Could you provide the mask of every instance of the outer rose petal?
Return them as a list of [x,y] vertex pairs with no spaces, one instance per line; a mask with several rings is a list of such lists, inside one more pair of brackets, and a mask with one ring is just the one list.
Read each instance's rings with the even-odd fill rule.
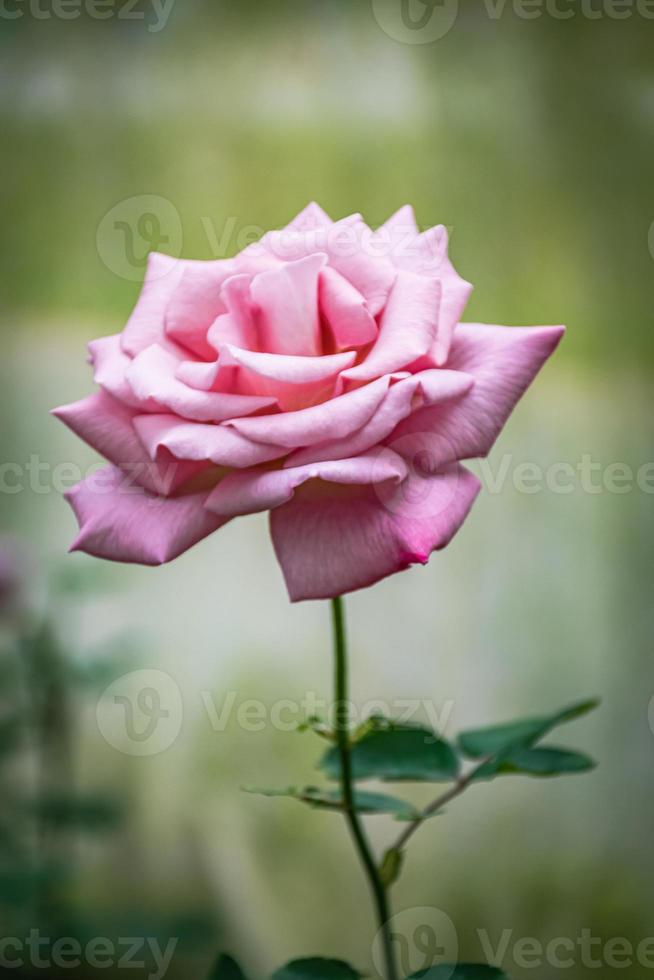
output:
[[315,202],[311,202],[286,226],[286,230],[299,231],[301,232],[321,227],[325,227],[333,224],[332,220],[322,208]]
[[438,280],[415,275],[401,270],[397,277],[387,304],[382,315],[379,335],[375,344],[364,361],[343,373],[343,378],[352,381],[366,381],[403,368],[415,361],[428,351],[435,340],[438,326],[441,285]]
[[400,457],[388,449],[382,453],[376,452],[350,459],[323,462],[290,469],[276,470],[254,469],[226,475],[212,492],[206,502],[208,508],[225,518],[258,512],[279,506],[292,498],[296,488],[309,481],[321,481],[334,484],[361,486],[367,484],[391,482],[397,484],[405,478],[408,469]]
[[218,465],[237,468],[252,467],[285,455],[289,451],[283,447],[273,446],[251,441],[232,428],[224,425],[204,424],[183,421],[172,415],[141,415],[134,418],[134,427],[150,459],[157,459],[162,449],[167,451],[179,460],[208,461]]
[[200,540],[227,522],[205,509],[203,503],[206,493],[199,493],[173,498],[158,497],[132,485],[116,467],[110,466],[95,473],[74,487],[65,495],[74,510],[80,526],[80,532],[71,549],[83,551],[96,557],[122,562],[158,565],[174,559]]
[[420,234],[411,232],[412,209],[400,209],[377,233],[381,241],[387,243],[393,263],[399,268],[432,278],[437,278],[441,281],[442,289],[438,332],[432,350],[433,362],[439,366],[445,363],[454,328],[460,320],[472,290],[472,285],[459,276],[448,257],[448,233],[444,225],[438,225]]
[[275,398],[200,391],[187,386],[176,378],[175,372],[181,362],[175,355],[157,345],[153,345],[134,358],[127,372],[127,379],[135,395],[151,410],[166,408],[184,418],[202,422],[219,421],[250,413],[275,404]]
[[473,287],[456,272],[448,256],[448,231],[442,226],[438,226],[418,236],[418,247],[426,253],[425,264],[425,273],[438,276],[442,284],[442,293],[439,328],[433,350],[433,355],[437,366],[446,362],[454,330],[461,319]]
[[153,343],[160,341],[164,332],[164,316],[169,299],[181,277],[186,262],[160,253],[152,252],[148,257],[147,269],[142,289],[134,309],[123,331],[121,342],[123,350],[129,355],[134,356]]
[[400,235],[407,234],[418,235],[418,227],[416,222],[414,210],[411,205],[404,205],[397,210],[378,230],[378,234],[389,236],[389,240],[393,238],[399,239]]
[[135,411],[101,390],[78,402],[53,410],[53,414],[64,422],[77,435],[144,488],[157,494],[168,495],[196,475],[203,467],[196,462],[187,463],[163,459],[155,464],[145,451],[134,428]]
[[[426,563],[431,552],[446,545],[464,521],[480,488],[479,480],[457,464],[427,477],[410,475],[399,487],[387,484],[365,489],[358,495],[315,495],[307,488],[298,492],[292,500],[271,511],[270,522],[272,539],[292,601],[329,598],[370,585],[416,562]],[[416,480],[420,483],[418,499],[426,482],[428,490],[428,506],[416,506],[412,499]]]
[[126,379],[126,372],[131,362],[131,357],[124,352],[121,346],[121,335],[113,335],[94,340],[88,344],[90,359],[94,369],[94,381],[110,394],[125,404],[138,408],[140,404]]
[[287,467],[321,460],[344,458],[357,455],[381,443],[395,428],[400,422],[418,408],[462,397],[474,385],[474,379],[466,373],[440,369],[424,371],[399,381],[390,387],[380,405],[369,421],[353,434],[342,439],[324,442],[295,451],[286,462]]
[[423,270],[414,268],[412,263],[406,261],[408,251],[419,236],[419,230],[417,226],[413,209],[409,204],[400,208],[382,225],[378,228],[374,235],[375,244],[379,252],[389,257],[392,262],[396,267],[416,272]]
[[430,456],[438,463],[487,455],[514,407],[546,361],[556,348],[565,330],[562,326],[522,328],[469,324],[460,324],[456,329],[447,368],[468,373],[475,379],[474,385],[463,398],[420,410],[401,422],[387,442],[391,446],[404,435],[415,433],[431,433]]

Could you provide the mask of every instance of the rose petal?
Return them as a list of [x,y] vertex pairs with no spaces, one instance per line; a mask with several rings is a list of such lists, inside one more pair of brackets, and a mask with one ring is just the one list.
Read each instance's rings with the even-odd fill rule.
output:
[[288,230],[299,231],[305,231],[321,227],[326,227],[333,224],[332,220],[322,208],[316,202],[311,202],[286,226]]
[[205,509],[203,503],[206,493],[199,493],[173,498],[157,497],[134,485],[117,467],[109,466],[88,477],[65,494],[76,515],[81,530],[70,550],[82,551],[99,558],[123,562],[156,565],[170,561],[224,524],[225,520]]
[[426,273],[440,277],[442,285],[442,293],[439,326],[433,350],[434,362],[439,366],[446,363],[454,330],[462,317],[473,287],[456,272],[448,256],[448,232],[442,225],[424,232],[419,239],[419,246],[424,246],[426,254],[433,256],[433,265],[426,259]]
[[111,395],[128,405],[138,408],[140,403],[134,394],[126,379],[126,372],[131,362],[131,357],[124,352],[121,345],[122,335],[118,334],[97,339],[88,344],[90,359],[94,369],[94,381]]
[[402,207],[391,216],[374,234],[375,246],[379,253],[389,258],[397,268],[405,268],[412,272],[412,265],[402,261],[408,254],[413,243],[419,237],[419,230],[417,226],[413,209],[409,204]]
[[292,448],[344,437],[364,425],[376,410],[391,382],[391,378],[387,377],[323,403],[297,411],[249,418],[232,419],[228,424],[255,441],[285,446]]
[[134,418],[134,427],[150,459],[157,459],[162,449],[168,450],[175,458],[182,460],[209,461],[217,465],[241,468],[256,466],[285,455],[288,451],[283,447],[271,446],[251,441],[232,428],[220,425],[185,422],[172,415],[141,415]]
[[327,258],[323,255],[317,254],[283,265],[278,268],[260,273],[253,278],[250,289],[252,298],[259,306],[259,347],[266,351],[284,354],[315,355],[321,352],[320,325],[318,307],[318,275]]
[[207,499],[206,506],[215,513],[225,518],[258,512],[279,506],[292,498],[296,488],[308,481],[316,480],[336,484],[358,486],[389,481],[399,484],[406,475],[406,467],[400,457],[387,449],[381,457],[378,452],[345,460],[329,461],[291,469],[265,470],[255,469],[229,474],[223,478]]
[[247,414],[275,404],[275,398],[199,391],[185,385],[174,376],[180,362],[176,356],[158,345],[153,345],[136,356],[127,371],[127,379],[134,393],[142,402],[155,410],[157,406],[169,409],[181,417],[201,422],[220,421]]
[[[368,586],[416,562],[426,563],[430,553],[447,545],[465,519],[480,488],[478,480],[461,466],[455,465],[427,477],[410,474],[401,484],[383,483],[348,496],[324,493],[320,497],[307,488],[299,491],[294,498],[271,511],[270,522],[272,539],[292,601],[330,598]],[[418,509],[412,497],[417,492],[424,500]]]
[[411,205],[404,205],[397,210],[378,230],[378,232],[384,232],[393,235],[412,233],[417,235],[419,230],[416,222],[414,210]]
[[393,446],[395,439],[409,433],[428,432],[433,435],[431,454],[441,462],[483,456],[489,452],[515,405],[559,343],[565,328],[560,326],[521,328],[460,323],[456,328],[447,365],[448,369],[467,373],[475,379],[474,386],[460,399],[419,410],[399,424],[389,443]]
[[315,225],[300,229],[291,227],[266,234],[255,246],[251,246],[240,255],[239,261],[244,262],[251,257],[261,260],[263,251],[273,260],[288,263],[318,254],[326,255],[330,267],[340,273],[364,298],[373,317],[379,314],[385,305],[396,275],[393,264],[380,245],[375,234],[365,223],[360,214],[353,214],[335,223]]
[[420,234],[412,235],[408,226],[403,234],[395,226],[390,233],[391,258],[397,268],[440,280],[442,287],[438,330],[432,349],[432,361],[435,366],[441,366],[446,360],[454,328],[460,320],[472,290],[472,285],[458,275],[448,256],[448,233],[444,225],[438,225]]
[[186,264],[186,260],[177,259],[160,253],[152,252],[148,257],[147,267],[143,286],[137,302],[121,336],[121,345],[126,354],[134,356],[152,344],[160,341],[164,334],[164,316],[169,299],[177,285]]
[[366,381],[405,367],[429,350],[435,339],[438,326],[441,285],[439,280],[422,277],[406,271],[400,271],[381,319],[379,335],[375,344],[364,361],[343,373],[343,378],[352,381]]
[[320,306],[325,317],[337,350],[364,346],[374,341],[378,333],[377,324],[368,309],[364,298],[347,279],[329,267],[324,267],[320,274]]
[[207,341],[207,331],[218,316],[226,311],[221,292],[223,284],[234,275],[235,269],[232,260],[215,260],[211,261],[186,261],[180,279],[170,297],[165,314],[165,331],[167,336],[202,358],[214,357],[214,351]]
[[341,372],[352,364],[356,356],[355,351],[317,357],[270,354],[242,350],[226,344],[220,351],[220,362],[224,376],[224,384],[220,384],[222,375],[217,378],[216,387],[226,391],[230,390],[251,395],[267,395],[275,398],[281,411],[292,411],[324,401],[333,394],[336,379]]
[[332,379],[352,364],[356,356],[356,352],[346,352],[316,357],[312,356],[288,355],[243,350],[231,345],[224,345],[221,349],[221,354],[228,363],[237,365],[260,377],[293,385],[303,385]]
[[213,359],[221,344],[229,342],[246,349],[255,349],[258,345],[257,327],[254,315],[255,309],[250,290],[252,275],[240,274],[227,279],[222,288],[222,299],[228,312],[218,316],[208,329],[207,340],[211,348],[211,358]]
[[327,244],[325,250],[329,260],[329,265],[350,282],[364,298],[373,317],[377,316],[383,309],[387,301],[396,277],[396,273],[392,262],[379,246],[372,231],[357,214],[332,225],[327,234]]
[[326,442],[295,451],[288,459],[284,465],[293,466],[321,460],[343,458],[357,455],[379,444],[390,435],[400,422],[418,408],[462,397],[475,384],[472,376],[463,372],[431,369],[399,381],[390,387],[380,405],[370,420],[357,431],[343,439]]
[[162,459],[156,463],[146,453],[134,427],[135,411],[102,390],[82,400],[53,410],[52,414],[61,420],[77,435],[109,461],[117,466],[140,485],[157,494],[168,495],[192,478],[203,468],[196,463],[182,463],[168,459]]

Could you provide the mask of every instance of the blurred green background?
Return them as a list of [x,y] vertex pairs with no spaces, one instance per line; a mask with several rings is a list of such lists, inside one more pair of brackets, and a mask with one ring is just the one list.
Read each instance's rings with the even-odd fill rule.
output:
[[[259,977],[292,955],[339,955],[370,971],[374,930],[364,883],[339,818],[239,793],[242,785],[311,782],[320,745],[311,735],[290,734],[275,713],[298,722],[306,696],[330,696],[329,608],[321,602],[289,606],[262,517],[234,522],[170,566],[156,570],[101,565],[83,556],[64,557],[75,523],[59,492],[67,464],[87,468],[96,458],[47,412],[92,390],[85,341],[121,330],[138,292],[145,253],[159,233],[159,248],[202,259],[232,254],[256,228],[280,227],[313,198],[336,218],[357,210],[374,226],[405,202],[413,202],[420,225],[447,224],[454,263],[476,285],[466,318],[508,324],[567,323],[566,340],[506,429],[483,474],[487,488],[455,542],[427,565],[348,599],[357,703],[423,698],[418,717],[435,710],[448,736],[465,726],[546,710],[580,696],[601,694],[604,706],[569,737],[602,763],[592,775],[549,782],[519,779],[477,788],[417,836],[395,898],[396,909],[436,908],[453,920],[463,957],[484,959],[478,930],[487,930],[493,946],[511,929],[504,965],[516,978],[558,976],[555,964],[526,968],[514,956],[518,939],[599,936],[593,968],[576,952],[567,976],[609,978],[616,973],[603,944],[623,936],[636,946],[654,933],[652,630],[652,454],[653,254],[654,23],[637,11],[620,20],[597,0],[593,19],[574,2],[570,20],[545,11],[529,20],[510,4],[437,4],[434,17],[456,12],[449,29],[430,44],[398,25],[400,3],[175,1],[164,24],[150,4],[110,6],[108,19],[38,17],[33,0],[0,15],[2,159],[2,495],[2,639],[0,912],[2,936],[144,936],[179,939],[167,977],[202,979],[217,948],[230,949]],[[115,680],[136,699],[146,677],[148,695],[136,722],[146,728],[158,696],[174,708],[145,756],[111,730],[106,687]],[[546,485],[528,494],[518,480],[521,463],[577,465],[591,457],[593,485],[577,474],[568,494]],[[395,832],[387,818],[372,818],[371,833],[381,847]],[[627,972],[638,980],[654,968],[652,954]],[[615,463],[635,477],[616,488]],[[507,465],[501,489],[488,484]],[[113,235],[115,215],[130,227]],[[87,966],[61,975],[96,975]]]

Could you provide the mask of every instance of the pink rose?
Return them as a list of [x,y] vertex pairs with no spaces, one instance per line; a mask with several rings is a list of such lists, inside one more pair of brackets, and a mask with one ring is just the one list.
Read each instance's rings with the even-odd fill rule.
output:
[[471,288],[451,267],[443,226],[419,234],[411,207],[403,208],[374,233],[357,214],[335,223],[313,203],[282,231],[271,232],[232,259],[213,261],[178,260],[152,253],[142,293],[122,334],[102,338],[89,345],[99,391],[54,413],[111,463],[67,493],[81,528],[73,548],[106,559],[155,565],[170,561],[234,517],[269,509],[272,539],[292,599],[327,598],[367,586],[428,556],[446,545],[464,521],[479,490],[479,482],[459,461],[487,454],[513,408],[562,337],[563,327],[511,328],[459,322]]

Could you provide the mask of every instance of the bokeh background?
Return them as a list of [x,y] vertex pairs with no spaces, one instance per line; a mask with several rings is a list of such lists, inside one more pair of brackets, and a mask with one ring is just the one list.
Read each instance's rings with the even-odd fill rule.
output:
[[[313,198],[336,218],[357,210],[374,226],[408,200],[424,228],[441,221],[451,229],[451,253],[460,272],[476,285],[466,318],[508,324],[567,323],[567,338],[507,427],[484,475],[487,489],[454,543],[429,563],[348,599],[355,699],[364,714],[373,698],[392,707],[420,698],[416,717],[439,720],[448,736],[466,726],[552,709],[578,697],[601,695],[601,710],[564,735],[601,761],[592,775],[549,781],[512,779],[475,789],[417,836],[395,897],[397,911],[428,906],[453,920],[463,957],[484,959],[480,928],[495,946],[509,930],[504,966],[516,977],[614,976],[604,943],[622,936],[635,945],[654,934],[652,580],[652,404],[654,25],[640,9],[570,3],[525,16],[514,4],[412,4],[413,30],[401,21],[401,2],[175,0],[164,15],[148,4],[104,6],[105,19],[57,17],[51,5],[8,1],[0,17],[0,120],[3,132],[0,241],[2,276],[1,711],[0,932],[5,936],[153,937],[178,940],[167,977],[203,978],[218,948],[232,951],[257,978],[294,955],[337,955],[372,973],[373,928],[366,889],[339,817],[241,793],[241,786],[316,782],[317,738],[284,730],[301,720],[303,704],[330,694],[329,610],[325,603],[289,605],[262,517],[234,522],[170,566],[155,570],[105,565],[67,552],[75,520],[58,491],[96,457],[47,412],[92,390],[84,343],[122,328],[137,295],[148,248],[201,258],[229,256],[261,229],[281,226]],[[524,937],[577,939],[592,930],[594,969],[575,952],[572,969],[515,963],[515,942]],[[524,462],[547,469],[560,462],[584,466],[564,493],[540,481],[530,494],[520,482]],[[116,690],[130,701],[141,740],[128,739],[111,707]],[[380,816],[369,821],[374,841],[383,847],[397,828]],[[629,978],[648,977],[654,964],[650,959],[627,969]],[[88,966],[61,975],[95,976]]]

